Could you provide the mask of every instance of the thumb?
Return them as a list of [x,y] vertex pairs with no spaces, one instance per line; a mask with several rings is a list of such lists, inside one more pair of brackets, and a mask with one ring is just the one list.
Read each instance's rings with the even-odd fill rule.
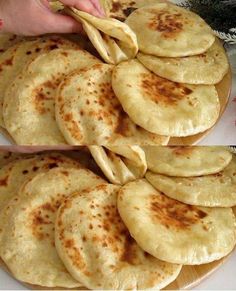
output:
[[47,28],[48,33],[70,33],[81,32],[82,30],[82,25],[71,17],[69,16],[52,13],[49,13],[44,21],[44,26],[48,27]]

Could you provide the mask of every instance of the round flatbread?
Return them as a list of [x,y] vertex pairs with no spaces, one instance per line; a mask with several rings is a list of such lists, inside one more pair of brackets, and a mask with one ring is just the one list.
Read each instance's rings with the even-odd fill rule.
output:
[[57,210],[66,197],[67,197],[75,191],[81,191],[89,187],[104,183],[103,180],[88,170],[59,167],[37,175],[22,187],[20,189],[18,195],[9,202],[6,209],[2,211],[0,225],[1,232],[0,243],[0,253],[1,257],[11,272],[18,280],[35,285],[47,287],[58,287],[73,288],[81,286],[81,283],[72,278],[66,269],[58,256],[55,248],[54,233],[54,227]]
[[236,157],[234,156],[232,160],[228,166],[222,171],[215,174],[205,176],[184,178],[178,177],[168,177],[163,175],[155,174],[149,171],[146,175],[146,178],[155,188],[164,193],[168,196],[179,201],[193,205],[196,205],[208,207],[231,207],[236,206]]
[[49,37],[45,37],[37,38],[30,40],[24,40],[18,43],[11,47],[4,53],[0,57],[0,111],[0,126],[4,127],[3,114],[2,112],[5,95],[7,89],[17,76],[17,75],[21,73],[24,67],[38,55],[58,48],[69,47],[78,47],[70,41],[58,36],[51,36]]
[[131,235],[137,242],[140,247],[150,254],[161,260],[173,263],[177,263],[187,265],[196,265],[209,263],[224,257],[232,251],[236,243],[236,219],[231,208],[208,208],[192,206],[181,203],[166,196],[154,188],[145,180],[139,180],[126,184],[120,191],[118,197],[118,210]]
[[86,287],[92,289],[126,290],[155,288],[159,289],[164,287],[174,280],[178,275],[182,266],[162,262],[147,254],[139,247],[129,234],[118,213],[116,204],[117,198],[118,186],[105,184],[74,195],[70,197],[63,203],[58,212],[56,224],[56,247],[60,256],[70,273]]
[[125,21],[136,34],[138,40],[139,50],[144,53],[158,56],[169,57],[181,57],[195,55],[203,53],[213,45],[215,38],[212,30],[200,16],[190,11],[174,5],[166,3],[161,3],[150,6],[148,6],[135,10]]
[[17,144],[24,145],[57,145],[66,143],[55,121],[55,100],[57,88],[64,77],[76,69],[81,69],[99,62],[99,60],[87,52],[78,48],[73,48],[69,49],[63,48],[56,49],[48,53],[43,54],[34,59],[15,80],[7,90],[4,105],[4,121],[7,129]]
[[204,147],[199,146],[193,147],[162,147],[146,146],[142,147],[145,153],[147,162],[148,169],[155,173],[162,174],[169,176],[186,177],[200,176],[205,175],[214,174],[219,172],[225,168],[230,162],[232,158],[232,155],[229,150],[225,147],[215,146]]
[[214,44],[204,53],[199,55],[187,57],[177,58],[172,58],[158,57],[140,53],[137,56],[138,60],[147,68],[156,74],[162,77],[175,82],[191,84],[216,84],[220,82],[228,71],[229,69],[229,65],[225,50],[219,40],[216,40]]
[[124,145],[136,144],[155,145],[167,144],[170,138],[163,136],[159,136],[149,132],[135,124],[124,111],[112,89],[111,80],[114,66],[105,64],[97,64],[82,70],[77,71],[66,77],[59,88],[56,100],[56,118],[59,126],[68,143],[74,145]]
[[67,166],[72,167],[79,168],[80,166],[79,162],[77,162],[60,154],[49,153],[51,154],[42,154],[33,156],[33,155],[24,156],[24,158],[16,160],[9,163],[0,169],[0,211],[4,208],[13,197],[17,194],[20,187],[24,183],[29,179],[33,177],[40,172],[44,172],[50,169],[56,168],[60,166]]
[[131,60],[119,64],[113,71],[112,83],[113,89],[124,110],[134,122],[148,131],[161,135],[178,137],[185,136],[194,135],[198,133],[203,132],[213,126],[216,122],[219,116],[220,106],[218,95],[214,85],[192,85],[176,83],[157,76],[148,70],[137,60]]
[[111,147],[89,146],[89,149],[94,159],[104,174],[110,182],[115,184],[122,185],[130,181],[132,181],[138,178],[143,178],[147,170],[146,158],[143,150],[138,146],[133,146]]
[[98,18],[90,14],[76,9],[72,7],[68,8],[63,9],[66,13],[73,17],[77,20],[82,23],[83,27],[89,38],[92,43],[98,52],[105,62],[112,64],[117,64],[125,60],[133,58],[137,55],[138,51],[138,46],[137,39],[135,34],[130,28],[127,24],[121,22],[116,19],[108,18]]

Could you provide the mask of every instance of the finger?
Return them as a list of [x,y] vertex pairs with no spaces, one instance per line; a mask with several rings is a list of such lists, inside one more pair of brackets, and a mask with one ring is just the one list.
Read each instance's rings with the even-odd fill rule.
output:
[[81,32],[82,30],[82,25],[71,17],[69,16],[61,15],[59,14],[49,13],[47,17],[47,19],[45,19],[45,24],[47,28],[48,33],[72,33]]
[[68,6],[71,6],[88,13],[93,15],[97,17],[101,17],[102,16],[100,12],[94,5],[90,0],[61,0],[62,3]]
[[90,0],[96,8],[102,15],[103,16],[105,16],[105,13],[100,3],[100,1],[96,0]]

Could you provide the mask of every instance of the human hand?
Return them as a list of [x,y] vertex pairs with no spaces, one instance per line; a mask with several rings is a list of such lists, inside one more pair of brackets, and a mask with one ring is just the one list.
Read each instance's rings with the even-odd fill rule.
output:
[[[69,16],[53,13],[50,9],[48,0],[0,0],[0,18],[2,21],[2,31],[19,35],[34,36],[49,33],[67,33],[80,32],[82,29],[82,25]],[[101,18],[104,14],[98,0],[61,0],[62,3],[68,6],[71,6],[94,15]]]

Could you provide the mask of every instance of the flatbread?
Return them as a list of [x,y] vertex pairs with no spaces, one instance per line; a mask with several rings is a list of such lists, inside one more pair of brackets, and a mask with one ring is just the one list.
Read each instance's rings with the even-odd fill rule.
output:
[[6,52],[0,55],[0,109],[0,126],[4,127],[3,114],[2,112],[5,95],[8,88],[17,76],[17,75],[21,73],[24,67],[38,55],[45,53],[58,48],[68,47],[72,48],[77,46],[71,42],[61,37],[57,36],[51,36],[49,37],[40,37],[30,40],[23,40],[10,47]]
[[146,178],[155,188],[164,193],[168,196],[179,201],[193,205],[196,205],[208,207],[231,207],[236,206],[236,157],[234,156],[230,164],[222,171],[215,174],[205,176],[185,178],[175,177],[169,177],[162,175],[156,174],[149,172],[146,174]]
[[131,59],[135,57],[138,51],[138,47],[136,35],[130,28],[127,24],[121,22],[116,19],[108,18],[98,18],[90,14],[76,9],[72,7],[70,8],[65,8],[65,12],[77,20],[82,23],[83,27],[89,38],[92,43],[104,61],[110,64],[117,64],[125,60]]
[[177,278],[182,266],[162,262],[145,253],[136,243],[131,237],[127,229],[121,220],[116,207],[117,193],[120,187],[108,184],[106,185],[101,185],[83,192],[79,192],[66,200],[60,208],[57,218],[56,225],[56,246],[60,256],[70,273],[85,286],[91,289],[128,290],[153,288],[158,289],[164,287]]
[[204,52],[211,47],[214,42],[215,38],[212,30],[200,16],[186,9],[167,3],[161,3],[153,5],[140,8],[134,11],[125,21],[136,34],[138,40],[139,50],[144,53],[158,56],[169,57],[182,57],[200,54]]
[[129,183],[122,187],[118,196],[118,210],[131,235],[142,249],[160,260],[187,265],[196,265],[209,263],[224,257],[232,251],[236,243],[236,219],[231,208],[211,208],[191,206],[169,198],[153,188],[146,180],[139,180]]
[[138,8],[140,8],[148,5],[155,4],[162,2],[166,2],[165,1],[157,0],[100,0],[100,2],[104,10],[107,17],[118,19],[118,20],[123,21],[134,11]]
[[57,254],[54,241],[54,227],[57,210],[64,199],[77,190],[81,191],[91,186],[95,186],[105,182],[102,179],[85,169],[75,169],[66,167],[60,167],[37,175],[22,187],[20,189],[18,195],[9,202],[6,208],[1,215],[0,227],[1,231],[0,244],[0,253],[1,257],[12,273],[18,280],[35,285],[47,287],[61,287],[72,288],[81,286],[81,284],[70,276]]
[[151,132],[161,135],[180,137],[192,135],[203,132],[213,126],[216,122],[219,116],[220,108],[219,100],[217,92],[213,85],[192,85],[176,83],[162,78],[150,72],[137,60],[130,60],[120,64],[114,69],[113,74],[112,83],[113,89],[124,110],[136,124]]
[[171,58],[159,57],[148,55],[141,53],[138,54],[137,57],[142,64],[147,68],[156,74],[171,81],[190,84],[216,84],[220,82],[228,71],[229,69],[229,65],[225,50],[219,40],[216,40],[214,44],[204,53],[199,55],[187,57],[177,58]]
[[228,148],[220,146],[210,146],[206,147],[202,146],[190,147],[163,147],[145,146],[147,147],[142,147],[145,153],[147,162],[148,169],[155,173],[162,174],[169,176],[188,177],[206,175],[218,173],[226,167],[230,163],[232,156]]
[[79,163],[63,155],[59,154],[49,153],[51,154],[29,155],[24,157],[24,158],[13,161],[4,166],[0,170],[0,212],[17,193],[22,184],[26,182],[29,179],[33,177],[40,172],[44,172],[50,169],[55,168],[62,166],[66,167],[67,166],[78,168],[81,168]]
[[72,145],[105,145],[112,146],[136,144],[143,145],[160,145],[168,143],[169,138],[164,136],[159,136],[149,132],[135,124],[124,111],[113,91],[111,83],[113,65],[103,64],[98,64],[73,73],[66,77],[59,88],[56,100],[56,116],[57,122],[67,142]]
[[111,147],[89,146],[89,149],[95,161],[109,181],[114,184],[122,185],[130,181],[132,181],[138,178],[143,178],[147,170],[147,166],[144,151],[138,146],[133,146]]
[[78,47],[69,49],[56,49],[48,53],[43,54],[34,59],[14,81],[7,91],[4,106],[4,121],[7,129],[18,145],[52,145],[67,144],[59,130],[55,120],[55,98],[57,88],[64,77],[76,69],[81,69],[99,62],[99,60]]

